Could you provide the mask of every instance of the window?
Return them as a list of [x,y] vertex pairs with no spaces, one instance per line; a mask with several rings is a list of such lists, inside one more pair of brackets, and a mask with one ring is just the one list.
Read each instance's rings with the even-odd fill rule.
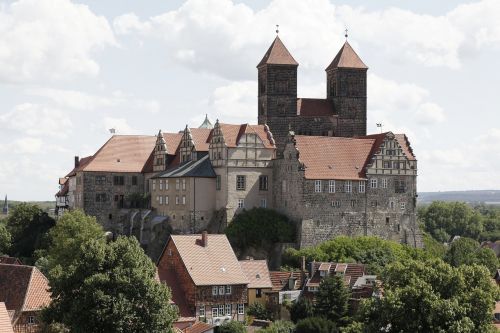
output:
[[131,179],[131,184],[135,186],[136,184],[137,186],[137,176],[132,176]]
[[364,181],[359,181],[358,190],[359,193],[365,193],[365,188],[366,186]]
[[387,169],[391,168],[391,161],[383,161],[383,168],[386,168]]
[[387,188],[388,186],[388,182],[387,178],[383,178],[382,181],[382,185],[381,183],[382,188]]
[[256,298],[261,298],[262,296],[262,289],[258,288],[256,290]]
[[175,204],[178,205],[179,205],[179,196],[176,196]]
[[224,304],[220,304],[219,307],[219,316],[222,316],[220,317],[224,316],[224,311],[225,307]]
[[212,316],[213,318],[218,317],[219,317],[218,312],[218,307],[213,307],[212,310]]
[[350,202],[351,208],[354,208],[356,205],[356,200],[351,200],[351,204]]
[[178,190],[180,189],[180,180],[178,179],[176,179],[176,185],[175,189]]
[[372,178],[370,181],[370,187],[373,188],[377,188],[378,183],[376,178]]
[[169,203],[169,196],[165,196],[165,205],[168,205]]
[[100,175],[96,176],[95,177],[95,184],[98,185],[102,185],[106,183],[106,176]]
[[237,306],[237,310],[238,314],[243,315],[244,313],[244,304],[238,304]]
[[267,202],[266,198],[261,198],[260,203],[260,207],[263,208],[267,208]]
[[220,175],[216,175],[216,190],[221,190],[221,177]]
[[329,193],[335,193],[335,180],[329,180]]
[[244,208],[244,199],[238,199],[238,208]]
[[159,204],[162,205],[163,203],[163,198],[161,195],[159,198]]
[[223,286],[219,286],[219,292],[218,290],[219,295],[224,295],[225,293],[225,287]]
[[218,159],[222,159],[221,152],[220,151],[217,153]]
[[371,201],[371,204],[370,202],[371,207],[376,208],[378,206],[378,202],[376,201]]
[[286,180],[282,180],[282,193],[286,193],[287,191],[287,185]]
[[231,304],[227,304],[225,305],[226,315],[229,316],[231,315],[231,311],[232,307]]
[[393,209],[394,209],[395,205],[395,204],[392,200],[390,203],[390,208]]
[[332,201],[331,204],[331,206],[335,208],[339,208],[341,206],[340,201]]
[[199,317],[205,317],[205,306],[200,306],[199,309]]
[[315,192],[319,193],[322,192],[322,185],[321,187],[322,183],[321,180],[315,180]]
[[182,197],[182,204],[185,205],[186,203],[186,197],[184,194]]
[[348,180],[346,181],[345,181],[344,185],[344,189],[346,193],[351,193],[352,191],[352,181]]
[[231,286],[229,285],[227,286],[225,286],[225,294],[230,295],[231,293]]
[[152,189],[155,190],[156,190],[156,180],[152,180]]
[[161,178],[159,181],[159,190],[163,190],[163,181]]
[[259,190],[263,191],[267,191],[268,189],[268,176],[266,175],[261,175],[263,176],[259,176]]
[[35,317],[33,316],[29,316],[27,322],[27,324],[31,324],[29,325],[35,324]]
[[114,176],[113,179],[113,184],[119,186],[125,185],[124,184],[124,176]]
[[386,152],[386,154],[391,156],[396,155],[396,151],[393,149],[387,149]]
[[95,202],[106,202],[106,193],[96,193],[95,200]]
[[405,210],[406,206],[406,203],[405,202],[401,202],[400,205],[401,210]]
[[395,180],[394,183],[395,189],[395,193],[405,193],[406,191],[406,182],[403,180]]
[[182,190],[186,190],[186,179],[182,179]]
[[169,190],[169,180],[167,179],[165,179],[165,190]]
[[237,175],[236,178],[236,190],[245,190],[246,186],[246,176],[242,175]]
[[213,286],[212,289],[212,295],[214,296],[218,295],[218,288],[217,286]]

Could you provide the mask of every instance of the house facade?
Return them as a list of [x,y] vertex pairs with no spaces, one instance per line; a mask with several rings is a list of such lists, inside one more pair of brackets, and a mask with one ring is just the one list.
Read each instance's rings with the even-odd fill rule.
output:
[[248,288],[248,305],[259,303],[264,306],[266,306],[268,299],[268,295],[272,290],[273,286],[270,278],[270,274],[268,269],[267,260],[257,260],[249,259],[247,260],[240,260],[239,262],[244,273],[249,281]]

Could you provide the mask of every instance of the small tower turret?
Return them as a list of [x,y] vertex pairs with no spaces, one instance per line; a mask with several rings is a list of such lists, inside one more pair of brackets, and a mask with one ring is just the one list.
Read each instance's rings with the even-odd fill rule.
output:
[[155,172],[160,172],[165,170],[167,166],[166,164],[167,160],[167,146],[161,130],[159,130],[156,141],[154,153],[153,170]]

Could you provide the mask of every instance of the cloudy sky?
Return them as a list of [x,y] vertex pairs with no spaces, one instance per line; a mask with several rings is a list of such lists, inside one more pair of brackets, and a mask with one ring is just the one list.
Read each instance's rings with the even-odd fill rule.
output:
[[344,42],[344,29],[348,26],[350,43],[369,67],[368,86],[368,132],[377,132],[376,123],[382,122],[385,130],[407,133],[419,161],[419,191],[483,189],[500,189],[500,0],[467,1],[325,0],[186,0],[106,0],[26,0],[0,1],[0,196],[7,192],[12,200],[51,200],[57,189],[57,178],[71,170],[74,155],[86,156],[96,151],[109,136],[108,128],[116,128],[119,134],[139,134],[154,135],[160,128],[165,131],[178,131],[186,125],[198,126],[206,114],[225,122],[256,122],[257,109],[256,66],[275,36],[275,25],[280,24],[280,36],[299,64],[299,97],[324,97],[326,93],[324,70]]

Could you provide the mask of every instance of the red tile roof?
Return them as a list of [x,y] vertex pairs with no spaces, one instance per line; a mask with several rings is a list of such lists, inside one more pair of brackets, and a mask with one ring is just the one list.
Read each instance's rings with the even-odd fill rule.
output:
[[302,272],[274,271],[270,271],[270,278],[273,286],[273,290],[276,291],[289,290],[288,286],[290,277],[294,278],[296,280],[295,285],[295,289],[301,289],[303,282],[303,276]]
[[177,132],[179,133],[163,133],[163,137],[165,141],[167,148],[167,154],[172,155],[174,155],[176,152],[182,138],[182,132]]
[[78,167],[76,167],[65,177],[70,177],[76,175],[76,172],[80,171],[92,160],[93,156],[88,156],[80,159]]
[[220,128],[222,132],[226,146],[229,147],[237,147],[241,138],[243,134],[254,133],[259,137],[263,144],[267,148],[274,148],[274,138],[271,142],[272,135],[266,127],[265,125],[236,124],[229,124],[219,123]]
[[185,329],[184,330],[185,333],[203,333],[213,329],[214,326],[203,322],[197,322],[192,325],[193,326],[188,327]]
[[363,62],[347,41],[346,41],[326,70],[337,68],[348,68],[365,69],[369,69]]
[[209,147],[209,143],[208,139],[210,135],[212,130],[208,128],[190,128],[190,130],[195,146],[197,152],[208,151]]
[[240,263],[242,269],[249,281],[248,288],[272,288],[272,284],[266,260],[241,260]]
[[344,276],[344,281],[351,289],[359,277],[363,276],[365,272],[363,264],[353,263],[336,263],[312,262],[312,275],[311,279],[307,282],[307,286],[318,287],[323,277],[320,276],[320,272],[326,265],[330,265],[329,274],[334,275],[337,273],[342,273]]
[[36,267],[30,266],[20,265],[0,264],[0,302],[5,302],[7,309],[16,311],[16,318],[21,312],[28,311],[39,311],[50,303],[50,297],[48,281],[45,277]]
[[195,285],[199,286],[206,285],[229,285],[248,284],[248,280],[243,271],[226,236],[222,234],[208,234],[208,246],[203,246],[201,240],[201,235],[171,235],[170,241],[172,241],[177,249],[186,268]]
[[11,257],[6,255],[2,255],[1,257],[0,255],[0,264],[13,264],[22,265],[22,261],[15,257]]
[[395,137],[399,144],[401,146],[404,153],[409,160],[416,160],[416,158],[414,154],[408,139],[406,135],[404,134],[395,134]]
[[297,115],[308,117],[321,116],[335,116],[334,111],[333,102],[329,99],[300,98],[297,98]]
[[356,180],[365,178],[364,172],[364,168],[369,158],[375,140],[371,139],[309,136],[295,135],[296,147],[299,152],[299,159],[305,166],[305,179],[335,179]]
[[293,65],[297,66],[298,64],[287,49],[278,36],[277,36],[267,51],[262,59],[257,66],[257,68],[267,64],[278,65]]
[[0,332],[5,333],[14,333],[12,326],[10,317],[8,313],[4,302],[0,302]]

